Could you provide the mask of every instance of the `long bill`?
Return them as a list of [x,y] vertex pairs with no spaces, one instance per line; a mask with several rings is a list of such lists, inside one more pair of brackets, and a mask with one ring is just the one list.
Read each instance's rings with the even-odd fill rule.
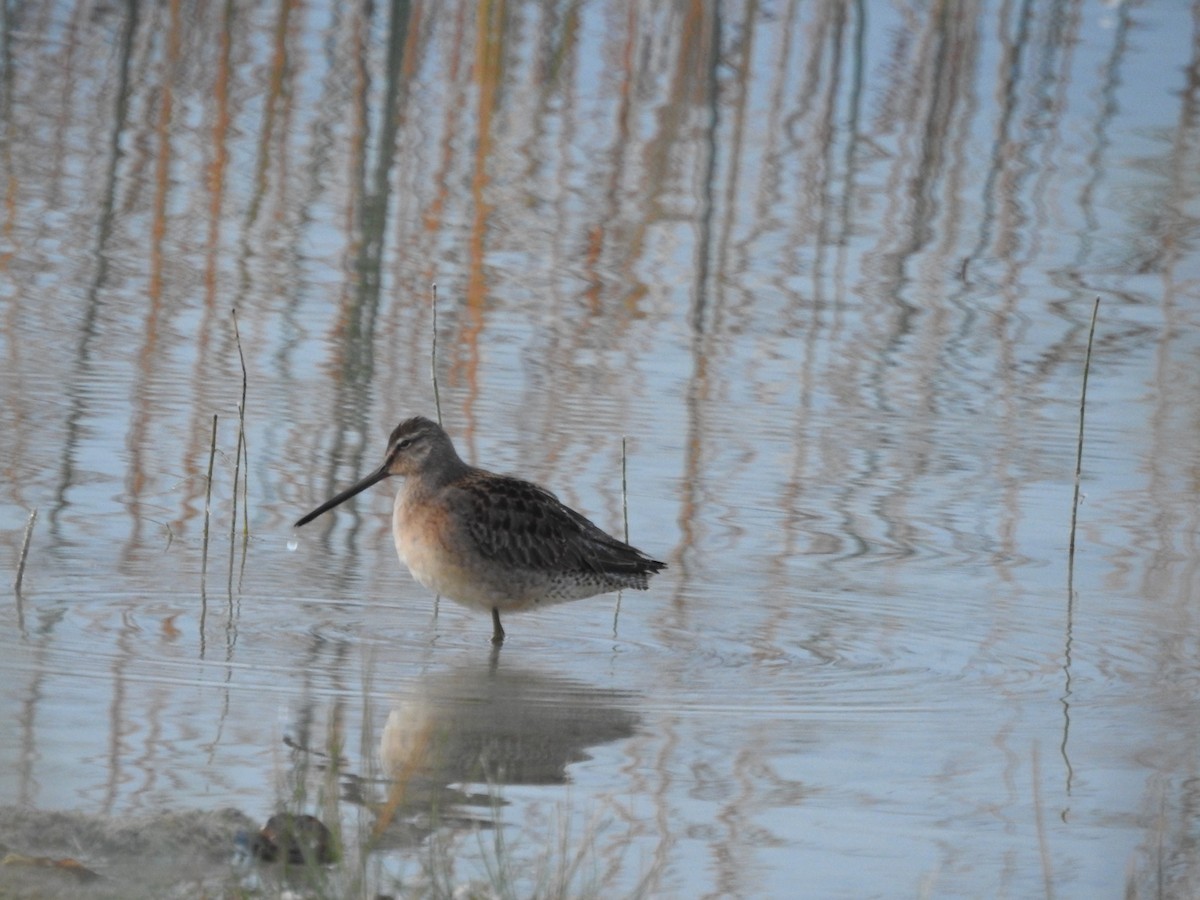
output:
[[299,527],[304,525],[326,512],[369,488],[390,475],[386,462],[385,464],[355,484],[319,506],[296,521],[293,527]]

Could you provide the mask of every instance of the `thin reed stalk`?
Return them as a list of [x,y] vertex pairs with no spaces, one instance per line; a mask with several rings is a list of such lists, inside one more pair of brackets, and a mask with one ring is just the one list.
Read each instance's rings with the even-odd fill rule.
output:
[[[624,541],[629,544],[630,536],[629,531],[627,485],[627,437],[623,435],[621,442],[621,476],[622,498],[623,528]],[[623,592],[618,590],[614,613],[613,632],[613,638],[617,636],[619,616]]]
[[1054,893],[1054,879],[1052,861],[1047,839],[1044,818],[1044,812],[1040,787],[1040,763],[1038,746],[1035,741],[1032,748],[1031,768],[1032,788],[1035,822],[1043,879],[1044,889],[1047,900],[1052,900]]
[[230,526],[230,552],[227,585],[232,594],[236,533],[238,517],[238,490],[241,483],[243,520],[242,565],[244,570],[249,533],[248,512],[248,453],[245,435],[245,415],[248,377],[235,308],[231,310],[233,330],[240,363],[242,379],[240,401],[238,407],[239,417],[238,438],[235,453],[234,485]]
[[1087,388],[1100,297],[1096,297],[1093,308],[1083,370],[1077,445],[1077,454],[1074,481],[1074,490],[1070,530],[1069,553],[1069,574],[1073,576],[1073,570],[1076,542],[1077,515],[1080,502],[1080,494]]
[[621,447],[622,505],[624,529],[624,539],[626,543],[630,542],[627,494],[627,437],[622,435]]
[[13,589],[17,594],[17,605],[20,606],[20,583],[25,580],[25,559],[29,559],[29,542],[34,534],[34,524],[37,520],[37,506],[29,511],[29,522],[25,522],[25,538],[20,545],[20,560],[17,564],[17,582],[13,585]]
[[1083,369],[1075,473],[1069,540],[1067,583],[1068,600],[1066,614],[1063,672],[1065,680],[1064,690],[1061,700],[1063,711],[1063,733],[1060,749],[1066,772],[1066,794],[1071,795],[1073,772],[1069,754],[1070,699],[1072,695],[1071,669],[1072,665],[1073,627],[1075,609],[1074,570],[1078,511],[1080,504],[1080,496],[1087,388],[1100,298],[1096,296],[1093,307]]
[[437,371],[438,308],[437,299],[437,283],[432,282],[432,329],[431,352],[431,377],[434,395],[437,420],[438,424],[443,425]]
[[214,413],[211,439],[209,464],[208,464],[202,551],[202,586],[206,576],[211,506],[212,480],[215,459],[218,416]]
[[[245,416],[248,378],[245,360],[240,338],[236,308],[232,312],[233,330],[240,363],[242,379],[239,408],[239,426],[237,451],[235,455],[234,500],[232,522],[236,524],[237,514],[237,489],[240,472],[242,484],[243,514],[243,534],[247,537],[249,532],[248,513],[248,449],[245,437]],[[244,461],[245,465],[244,470],[240,464]],[[231,524],[231,534],[235,525]]]
[[[432,385],[434,394],[436,415],[439,426],[443,425],[437,370],[438,307],[437,298],[437,285],[435,280],[431,285],[432,327],[430,364]],[[435,595],[433,615],[434,622],[438,619],[441,593]]]

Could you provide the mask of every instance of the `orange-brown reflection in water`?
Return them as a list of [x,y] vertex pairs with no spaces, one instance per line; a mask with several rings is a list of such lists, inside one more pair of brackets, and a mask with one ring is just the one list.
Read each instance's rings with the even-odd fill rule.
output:
[[[20,604],[0,605],[0,691],[2,799],[104,811],[271,794],[263,730],[314,677],[297,649],[333,629],[348,648],[386,644],[400,685],[473,632],[405,579],[388,541],[386,496],[367,499],[287,553],[295,514],[369,467],[401,416],[433,413],[433,369],[447,424],[469,458],[546,483],[611,531],[623,527],[620,440],[628,435],[628,516],[634,542],[671,563],[670,578],[619,612],[601,600],[533,618],[519,652],[585,680],[614,678],[652,727],[621,743],[638,762],[603,778],[623,781],[663,892],[785,893],[798,871],[827,873],[816,893],[879,894],[901,883],[954,894],[1078,892],[1164,875],[1175,894],[1195,893],[1187,810],[1195,748],[1196,446],[1195,80],[1194,9],[1130,4],[464,3],[24,5],[5,18],[0,100],[1,547],[15,569],[29,509],[38,507]],[[1093,297],[1103,298],[1093,364],[1075,589],[1067,595],[1065,553],[1083,351]],[[323,674],[351,720],[365,715],[354,683]],[[246,370],[246,408],[231,314],[236,306]],[[432,361],[432,282],[438,282],[438,357]],[[357,656],[348,650],[329,666],[348,678]]]

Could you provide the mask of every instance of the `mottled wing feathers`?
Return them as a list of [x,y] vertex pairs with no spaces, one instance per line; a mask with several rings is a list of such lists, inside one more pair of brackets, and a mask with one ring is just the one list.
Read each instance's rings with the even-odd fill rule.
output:
[[457,501],[467,505],[462,521],[466,522],[470,538],[484,557],[514,568],[548,572],[573,572],[613,577],[637,587],[645,588],[647,576],[661,570],[665,565],[606,533],[582,515],[563,504],[550,492],[530,482],[483,472],[475,472],[458,484]]

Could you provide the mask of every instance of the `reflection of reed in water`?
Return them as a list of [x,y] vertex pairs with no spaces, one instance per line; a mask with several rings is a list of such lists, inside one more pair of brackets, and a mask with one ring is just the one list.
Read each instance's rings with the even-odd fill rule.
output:
[[412,696],[400,699],[391,711],[381,733],[380,756],[384,773],[390,780],[388,800],[379,813],[374,833],[382,833],[401,809],[419,811],[465,804],[490,806],[496,801],[495,794],[471,795],[452,786],[463,783],[487,783],[491,789],[505,784],[542,785],[566,783],[568,765],[590,758],[586,749],[628,737],[635,732],[639,717],[623,705],[630,697],[628,693],[597,689],[575,680],[507,667],[457,670],[436,675],[420,683]]

